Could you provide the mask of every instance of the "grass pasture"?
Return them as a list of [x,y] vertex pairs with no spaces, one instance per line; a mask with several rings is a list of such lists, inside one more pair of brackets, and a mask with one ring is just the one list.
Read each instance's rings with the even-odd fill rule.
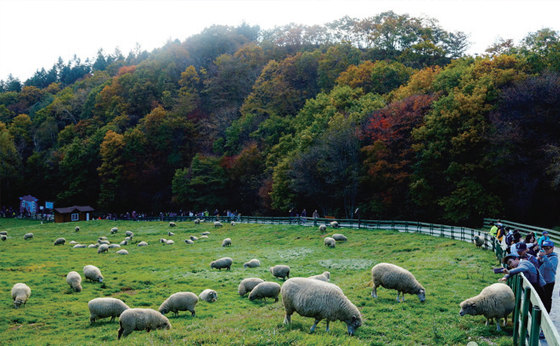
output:
[[[164,331],[136,331],[118,342],[122,345],[436,345],[464,345],[473,340],[480,345],[511,345],[512,322],[499,333],[494,325],[486,327],[483,316],[459,317],[459,302],[476,295],[486,286],[495,282],[499,277],[490,271],[497,263],[492,252],[476,249],[473,244],[445,238],[388,231],[341,229],[335,232],[345,234],[350,240],[331,249],[323,246],[323,237],[334,233],[331,227],[322,235],[316,228],[291,225],[226,224],[216,230],[210,222],[195,226],[192,222],[179,222],[173,229],[165,222],[94,221],[62,224],[44,224],[34,221],[0,219],[0,230],[8,231],[8,240],[0,243],[0,345],[86,345],[117,344],[117,338],[118,322],[103,319],[90,326],[87,302],[96,297],[117,297],[131,307],[156,309],[171,294],[182,291],[191,291],[198,295],[207,287],[218,291],[218,300],[212,304],[201,300],[196,307],[196,317],[181,311],[179,316],[167,315],[174,328]],[[252,302],[237,295],[237,287],[242,278],[253,277],[283,283],[268,272],[269,266],[285,263],[291,267],[291,277],[316,275],[326,270],[331,273],[331,282],[340,286],[346,295],[360,310],[366,322],[351,338],[346,333],[346,325],[339,321],[331,323],[331,331],[327,334],[325,321],[320,322],[315,333],[308,332],[314,320],[294,314],[291,325],[283,325],[284,312],[281,301],[275,303],[271,300]],[[371,297],[371,267],[380,262],[394,263],[410,270],[427,290],[426,302],[421,304],[416,296],[407,295],[405,303],[396,303],[396,291],[379,288],[377,300]],[[92,244],[101,236],[107,236],[111,242],[119,243],[128,229],[135,233],[134,243],[144,240],[150,244],[146,247],[125,246],[131,255],[125,256],[115,254],[116,249],[110,249],[109,253],[97,254],[97,248],[74,249],[67,243],[73,240],[83,244]],[[10,293],[12,286],[21,281],[31,287],[32,294],[25,307],[14,309]],[[82,268],[89,263],[100,268],[105,278],[103,283],[85,282]],[[82,275],[82,293],[72,292],[64,277],[73,269]],[[224,256],[233,258],[234,263],[231,271],[210,269],[209,262]],[[188,246],[182,241],[191,235],[199,236],[204,231],[211,232],[209,238]],[[261,268],[243,269],[243,263],[257,257],[261,262]],[[53,241],[62,236],[67,241],[65,246],[54,246]],[[175,245],[163,245],[157,241],[161,238],[174,239]],[[223,248],[220,243],[227,237],[233,238],[231,247]],[[22,235],[33,231],[35,238],[25,242]],[[111,227],[118,227],[118,233],[110,235]],[[76,225],[81,227],[80,233],[73,232]],[[166,236],[170,229],[176,236]]]

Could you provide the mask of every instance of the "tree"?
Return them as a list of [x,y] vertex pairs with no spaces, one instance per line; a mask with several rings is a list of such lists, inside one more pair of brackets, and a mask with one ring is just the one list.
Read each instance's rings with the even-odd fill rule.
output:
[[124,170],[124,163],[122,160],[122,152],[125,144],[123,140],[123,135],[118,134],[111,130],[106,133],[100,148],[100,154],[102,162],[101,166],[97,168],[101,181],[99,202],[99,206],[107,210],[116,210],[121,201],[119,198],[121,185],[120,181]]
[[8,191],[8,196],[4,196],[0,195],[0,203],[4,203],[11,199],[12,195],[10,187],[10,183],[18,179],[16,178],[22,174],[19,174],[21,168],[21,159],[13,140],[13,137],[8,130],[3,122],[0,122],[0,191]]

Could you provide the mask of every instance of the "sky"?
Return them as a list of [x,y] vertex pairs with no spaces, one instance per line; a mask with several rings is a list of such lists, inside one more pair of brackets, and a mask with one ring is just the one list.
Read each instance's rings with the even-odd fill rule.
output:
[[183,40],[214,24],[236,26],[244,22],[267,29],[292,23],[311,25],[328,23],[346,16],[362,19],[390,10],[398,14],[407,14],[413,17],[424,16],[437,19],[441,27],[448,32],[462,31],[467,34],[472,45],[467,54],[480,54],[500,38],[513,39],[516,45],[530,33],[547,27],[560,33],[560,0],[367,0],[293,0],[275,1],[261,0],[241,1],[205,0],[35,0],[0,0],[0,80],[6,80],[9,74],[23,82],[43,67],[48,71],[61,57],[67,64],[75,55],[83,61],[87,58],[94,60],[100,48],[108,55],[118,47],[125,56],[138,44],[149,52],[164,45],[168,40]]

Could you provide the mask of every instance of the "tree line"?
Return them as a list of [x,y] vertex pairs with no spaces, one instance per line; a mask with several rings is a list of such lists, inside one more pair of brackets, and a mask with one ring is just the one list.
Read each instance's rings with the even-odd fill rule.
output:
[[364,19],[345,17],[318,27],[293,24],[266,30],[243,23],[236,27],[214,25],[186,39],[171,41],[149,53],[138,46],[125,57],[118,49],[111,55],[100,50],[94,61],[59,61],[48,71],[41,69],[23,83],[12,77],[0,82],[0,204],[17,205],[19,197],[30,193],[42,200],[54,200],[56,206],[90,205],[99,211],[119,213],[132,210],[146,213],[173,210],[233,209],[245,214],[269,215],[286,214],[292,209],[319,210],[320,214],[351,218],[358,208],[363,219],[398,219],[467,224],[479,224],[483,217],[499,217],[546,226],[557,225],[560,181],[560,33],[547,28],[529,34],[517,45],[510,40],[499,40],[480,56],[467,56],[468,36],[460,32],[447,32],[433,19],[386,12]]

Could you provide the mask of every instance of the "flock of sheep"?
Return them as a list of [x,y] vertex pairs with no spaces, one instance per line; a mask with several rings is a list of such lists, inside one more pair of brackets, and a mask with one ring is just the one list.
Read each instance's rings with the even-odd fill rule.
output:
[[[346,323],[348,333],[352,336],[364,321],[357,307],[348,299],[337,285],[330,283],[330,273],[326,271],[321,274],[305,278],[300,277],[290,278],[290,267],[286,265],[276,265],[268,269],[273,276],[284,280],[283,284],[254,277],[243,279],[238,286],[238,294],[242,297],[248,294],[249,300],[272,298],[276,303],[281,295],[285,313],[284,324],[291,324],[291,316],[295,312],[304,317],[315,318],[311,333],[320,321],[326,320],[326,330],[329,331],[329,321],[341,321]],[[151,309],[131,308],[118,298],[96,298],[89,301],[90,323],[94,323],[96,319],[111,317],[111,321],[119,317],[118,339],[138,330],[171,329],[171,324],[165,314],[172,312],[177,316],[180,311],[188,311],[195,317],[195,307],[200,300],[215,302],[218,296],[215,290],[207,289],[197,295],[191,292],[176,292],[161,303],[158,311]],[[513,311],[515,302],[513,292],[506,284],[496,283],[483,289],[481,293],[460,303],[460,315],[485,315],[487,325],[496,318],[497,330],[500,330],[500,319],[504,318],[504,326],[507,321],[507,316]],[[373,285],[371,296],[377,299],[377,288],[382,287],[397,291],[397,302],[404,302],[404,294],[416,294],[423,303],[426,298],[426,290],[409,271],[394,264],[386,263],[378,263],[371,270]],[[125,239],[119,244],[111,244],[106,237],[100,237],[95,245],[74,244],[74,248],[89,247],[97,247],[98,254],[106,252],[111,248],[129,244],[135,235],[127,230]],[[25,305],[31,294],[31,288],[23,283],[16,283],[13,287],[11,293],[15,308]],[[103,282],[103,276],[99,268],[87,264],[83,269],[84,278],[96,282]],[[74,270],[66,275],[66,281],[75,292],[82,292],[81,275]],[[209,268],[230,270],[234,261],[229,257],[223,257],[211,262]],[[324,245],[334,249],[336,242],[345,242],[349,239],[341,234],[334,234],[330,237],[325,237]],[[261,265],[259,259],[253,259],[243,264],[243,268],[255,268]],[[222,247],[232,246],[232,238],[227,238],[222,241]],[[53,245],[64,245],[67,240],[58,237]],[[193,244],[199,238],[192,236],[184,243]],[[26,233],[23,239],[28,240],[33,238],[33,233]],[[3,230],[0,235],[4,241],[7,237],[7,232]],[[325,233],[327,225],[321,225],[318,230]],[[174,244],[163,237],[160,242],[166,244]],[[340,227],[336,221],[329,225],[334,228]],[[200,238],[209,236],[211,232],[203,232]],[[147,242],[141,241],[136,246],[147,246]],[[110,232],[114,234],[118,232],[118,228],[112,228]],[[124,250],[118,250],[117,254],[129,254]],[[215,222],[214,227],[222,227],[221,222]],[[176,223],[170,222],[169,227],[175,227]],[[194,224],[199,224],[201,220],[196,219]],[[176,235],[168,231],[169,236]],[[74,231],[79,232],[79,226]]]

